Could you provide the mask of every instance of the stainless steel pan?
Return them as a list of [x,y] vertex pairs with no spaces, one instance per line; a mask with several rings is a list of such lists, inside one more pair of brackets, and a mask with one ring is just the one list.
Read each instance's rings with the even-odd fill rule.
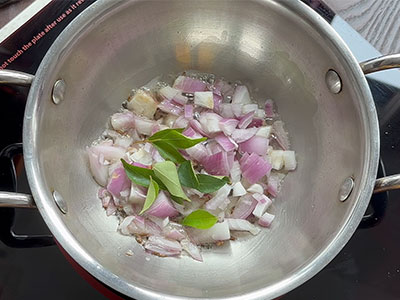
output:
[[[373,100],[363,73],[399,66],[399,55],[359,65],[342,40],[324,20],[300,1],[115,1],[99,0],[88,8],[67,27],[49,50],[35,76],[7,71],[0,71],[1,83],[31,84],[25,115],[23,132],[24,160],[33,197],[6,193],[0,194],[1,206],[36,206],[56,239],[75,260],[95,277],[111,287],[134,299],[185,299],[189,298],[270,299],[283,294],[303,283],[323,268],[342,248],[351,237],[365,212],[375,184],[377,192],[399,186],[399,176],[375,181],[379,155],[379,134],[377,117]],[[258,237],[243,238],[216,249],[204,250],[204,264],[188,258],[160,258],[147,255],[134,239],[116,233],[117,219],[106,216],[96,195],[97,187],[88,170],[84,149],[102,130],[109,115],[117,110],[132,88],[140,86],[160,74],[174,74],[188,69],[194,69],[241,81],[251,87],[256,97],[268,96],[274,99],[290,134],[293,146],[298,156],[298,170],[287,177],[282,192],[273,207],[277,219],[270,230],[264,230]],[[124,254],[130,248],[135,254],[130,257]]]

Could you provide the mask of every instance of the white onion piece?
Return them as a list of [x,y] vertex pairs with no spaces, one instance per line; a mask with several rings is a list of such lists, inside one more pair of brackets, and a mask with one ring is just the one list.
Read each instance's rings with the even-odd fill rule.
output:
[[167,113],[179,116],[183,113],[183,107],[178,104],[172,101],[164,100],[162,102],[158,104],[158,108],[163,111]]
[[203,262],[203,259],[199,248],[188,239],[184,239],[180,241],[180,243],[184,251],[185,251],[194,259],[198,261]]
[[278,170],[282,169],[282,168],[284,164],[283,155],[284,151],[282,150],[275,150],[271,151],[270,155],[272,166],[273,169]]
[[210,109],[213,109],[214,107],[213,93],[208,91],[206,92],[195,92],[194,95],[194,104],[196,105]]
[[260,228],[257,227],[248,221],[243,219],[237,219],[228,218],[224,219],[228,222],[228,225],[230,230],[241,231],[247,231],[254,235],[256,235],[261,231]]
[[232,183],[236,183],[241,181],[241,171],[239,161],[234,161],[231,169],[230,172],[231,179]]
[[100,188],[98,192],[98,197],[102,202],[102,204],[103,208],[107,208],[110,201],[111,201],[112,197],[110,193],[104,188]]
[[243,129],[235,129],[231,135],[232,139],[238,143],[242,143],[242,142],[246,141],[254,136],[258,130],[258,128],[252,127],[253,128]]
[[264,118],[265,120],[266,114],[265,116],[265,111],[262,109],[258,109],[255,113],[255,118],[258,118],[263,120]]
[[137,162],[143,165],[150,166],[152,165],[153,161],[152,155],[146,151],[142,148],[141,148],[130,155],[130,159],[135,162]]
[[259,127],[259,128],[255,135],[258,136],[262,137],[269,138],[272,128],[272,126],[261,126],[263,127]]
[[239,219],[246,219],[253,211],[257,204],[257,201],[249,194],[247,194],[239,198],[238,202],[235,207],[231,216],[232,218]]
[[258,202],[252,213],[253,213],[253,215],[259,218],[261,218],[268,208],[272,203],[272,201],[266,196],[262,194],[255,193],[254,195],[253,193],[253,198],[255,198]]
[[228,223],[225,221],[221,223],[216,223],[215,225],[208,229],[202,229],[188,228],[187,230],[193,241],[197,244],[202,244],[213,243],[217,241],[229,240],[230,238],[230,234],[229,227]]
[[182,105],[186,104],[188,100],[187,97],[183,96],[181,90],[173,88],[169,86],[165,86],[158,91],[159,95],[164,99],[169,101],[173,101],[177,103]]
[[128,225],[134,220],[135,216],[128,216],[123,219],[118,228],[123,235],[129,235],[131,234],[129,230],[128,229]]
[[231,190],[231,186],[227,184],[224,185],[224,186],[220,188],[210,200],[205,204],[205,208],[208,210],[216,210],[217,208],[224,209],[226,208],[230,201],[229,202],[228,196]]
[[232,105],[229,103],[221,103],[220,105],[219,112],[220,110],[220,115],[225,118],[234,118],[235,116],[232,109]]
[[125,111],[121,113],[116,113],[111,116],[111,124],[114,129],[121,132],[125,132],[135,127],[135,122],[134,115],[129,111]]
[[174,123],[174,128],[186,128],[188,126],[189,122],[183,115],[181,116],[179,116]]
[[247,114],[251,112],[257,112],[258,110],[258,105],[256,104],[245,104],[247,105],[243,105],[241,109],[241,113],[243,114]]
[[200,162],[207,158],[208,154],[206,147],[202,144],[196,144],[196,145],[187,149],[186,150],[187,154],[193,159],[199,162]]
[[199,121],[193,119],[189,121],[190,126],[197,132],[203,136],[205,136],[209,137],[209,136],[204,130],[202,127],[202,126]]
[[268,193],[274,197],[276,197],[279,191],[281,180],[283,179],[284,175],[281,173],[271,172],[270,176],[268,178],[268,184],[267,189]]
[[167,127],[172,128],[175,121],[178,117],[178,116],[172,114],[168,114],[163,120],[163,122]]
[[143,204],[145,200],[146,196],[146,191],[143,191],[142,188],[145,189],[144,187],[141,187],[133,183],[131,185],[131,189],[128,201],[133,204]]
[[107,184],[108,176],[108,166],[105,165],[100,163],[98,155],[95,154],[91,148],[87,148],[86,150],[88,155],[89,161],[89,165],[92,176],[99,185],[104,186]]
[[144,218],[140,216],[134,216],[131,223],[127,226],[128,231],[132,234],[145,235],[158,235],[162,232],[159,226],[150,220]]
[[154,121],[136,116],[135,117],[135,123],[136,129],[139,134],[150,135],[151,135],[152,129],[156,122]]
[[223,119],[219,121],[219,124],[220,128],[226,136],[230,136],[232,134],[239,122],[238,120],[234,119]]
[[238,182],[233,185],[233,191],[232,196],[242,196],[246,194],[247,192],[245,188],[243,186],[241,182]]
[[90,147],[91,151],[95,154],[100,158],[101,156],[106,160],[110,161],[114,160],[118,160],[124,156],[125,155],[125,151],[123,148],[111,145],[112,141],[110,141],[111,143],[110,143],[106,141],[96,145]]
[[254,136],[249,139],[239,144],[239,149],[241,152],[254,153],[255,153],[262,156],[263,155],[267,154],[268,147],[269,145],[269,141],[267,138],[259,136]]
[[247,190],[248,192],[252,193],[256,193],[263,194],[264,190],[262,186],[259,184],[254,184],[250,186]]
[[295,152],[293,151],[287,150],[283,152],[283,156],[284,168],[286,170],[291,171],[296,169],[296,161]]
[[158,102],[152,98],[152,96],[147,92],[143,90],[139,89],[140,90],[137,90],[133,97],[132,97],[128,100],[127,107],[129,110],[134,112],[138,115],[142,115],[148,118],[153,118],[155,113],[157,109]]
[[266,227],[270,227],[271,224],[275,217],[275,215],[269,214],[267,211],[260,219],[259,217],[258,224],[261,226]]
[[150,236],[146,242],[145,241],[144,248],[147,250],[155,254],[162,256],[175,256],[180,254],[182,250],[182,248],[179,242],[167,239],[160,236]]
[[111,201],[109,203],[107,208],[106,209],[106,215],[109,216],[114,214],[117,210],[117,209],[114,203],[113,199],[111,199]]
[[250,98],[249,92],[246,86],[241,85],[240,87],[240,85],[236,87],[234,93],[232,97],[232,103],[237,104],[247,104],[252,102]]
[[199,121],[201,125],[201,126],[206,132],[210,134],[220,132],[221,130],[219,124],[219,123],[222,119],[222,117],[217,114],[213,113],[202,113],[200,116]]

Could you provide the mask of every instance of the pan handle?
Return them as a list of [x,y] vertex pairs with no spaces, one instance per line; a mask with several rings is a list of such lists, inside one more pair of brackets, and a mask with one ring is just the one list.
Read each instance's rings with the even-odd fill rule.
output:
[[362,62],[361,61],[360,66],[365,75],[366,74],[367,74],[379,71],[381,71],[394,68],[400,68],[400,54],[392,54],[390,55],[386,55],[382,56]]
[[[360,66],[364,74],[368,74],[380,71],[396,68],[400,68],[400,53],[398,54],[384,55],[379,57],[368,60],[360,63]],[[400,173],[395,175],[388,176],[377,179],[375,184],[374,193],[385,192],[391,190],[400,189]]]
[[0,70],[0,84],[16,85],[21,86],[30,86],[34,78],[34,75],[18,71],[8,70]]

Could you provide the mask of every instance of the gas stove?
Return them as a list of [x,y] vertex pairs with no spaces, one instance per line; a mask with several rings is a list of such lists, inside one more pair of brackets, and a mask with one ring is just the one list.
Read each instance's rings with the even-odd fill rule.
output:
[[[310,300],[314,299],[335,300],[381,299],[390,300],[400,299],[400,239],[398,235],[400,231],[400,191],[393,191],[386,193],[378,194],[373,197],[368,211],[355,234],[335,259],[319,273],[306,283],[282,297],[283,300]],[[57,247],[38,211],[30,209],[18,209],[0,208],[0,282],[0,300],[43,299],[123,299],[90,276]],[[55,39],[68,23],[95,0],[54,1],[44,0],[42,7],[35,6],[35,12],[25,13],[25,19],[17,17],[10,26],[0,31],[0,68],[19,70],[34,74],[44,55]],[[23,113],[28,89],[0,86],[0,97],[3,107],[0,113],[0,121],[2,130],[0,147],[0,190],[30,193],[24,170],[21,149]],[[380,175],[400,173],[399,147],[400,142],[400,72],[395,70],[368,75],[368,80],[376,105],[380,122],[381,136],[381,158]],[[303,0],[330,23],[346,42],[359,61],[381,55],[344,21],[319,0]],[[11,158],[15,164],[9,163]]]

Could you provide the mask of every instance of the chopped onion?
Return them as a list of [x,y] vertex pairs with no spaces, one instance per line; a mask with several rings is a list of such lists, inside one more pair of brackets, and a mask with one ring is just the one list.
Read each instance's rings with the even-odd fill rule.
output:
[[163,120],[163,122],[167,127],[172,128],[174,123],[177,118],[177,116],[172,114],[168,114]]
[[257,227],[248,221],[243,219],[237,219],[228,218],[224,219],[228,222],[229,229],[231,230],[240,231],[249,231],[251,234],[256,235],[261,231],[260,228]]
[[142,115],[148,118],[153,118],[156,111],[158,102],[152,98],[152,96],[147,92],[141,89],[137,90],[133,97],[128,98],[127,108],[131,111],[135,112],[138,115]]
[[255,114],[255,117],[259,119],[260,120],[261,120],[265,119],[266,115],[265,116],[265,111],[262,109],[258,109]]
[[163,111],[174,115],[179,116],[183,113],[183,109],[182,106],[179,105],[174,103],[174,102],[166,100],[163,100],[162,102],[158,104],[158,108]]
[[250,97],[249,92],[246,86],[240,85],[236,87],[234,93],[232,97],[232,103],[237,104],[247,104],[252,102]]
[[106,209],[106,215],[109,216],[114,214],[117,210],[117,209],[114,203],[113,199],[111,199]]
[[247,126],[250,127],[261,127],[264,123],[263,118],[253,118],[253,119],[249,125]]
[[274,172],[271,172],[270,176],[268,178],[268,183],[267,190],[270,195],[274,197],[276,197],[279,191],[281,181],[284,176],[283,174]]
[[212,141],[208,143],[207,143],[205,147],[206,147],[207,151],[209,154],[210,155],[218,153],[224,150],[223,149],[216,141]]
[[178,216],[177,215],[179,214],[169,199],[163,191],[160,191],[156,199],[152,205],[146,212],[147,215],[149,215],[161,218]]
[[269,99],[267,99],[265,105],[265,116],[269,118],[271,118],[275,117],[275,115],[273,107],[274,105],[273,100]]
[[111,116],[111,124],[114,129],[120,132],[125,132],[135,127],[135,122],[134,115],[129,111],[125,111],[121,113],[115,113],[115,114]]
[[199,121],[201,125],[202,128],[209,134],[211,134],[216,133],[221,131],[219,124],[219,123],[222,119],[222,117],[217,114],[213,113],[205,112],[200,115]]
[[235,119],[223,119],[219,121],[219,126],[225,135],[229,136],[232,134],[236,127],[239,123],[239,121]]
[[256,193],[263,194],[264,190],[262,186],[259,184],[254,184],[250,186],[247,190],[248,192],[252,193]]
[[201,162],[205,170],[208,173],[212,175],[217,175],[228,176],[230,172],[232,165],[229,159],[228,160],[228,155],[226,151],[221,151],[221,152],[211,155],[204,157],[202,161]]
[[184,135],[191,138],[202,138],[203,136],[197,132],[191,127],[187,127],[182,133]]
[[98,192],[98,197],[102,202],[102,204],[103,208],[107,208],[109,204],[112,199],[112,197],[110,193],[104,188],[100,188]]
[[[130,155],[130,159],[133,161],[142,165],[151,166],[153,162],[153,158],[151,154],[146,151],[142,148]],[[139,166],[138,164],[137,166]]]
[[273,169],[278,170],[282,169],[282,168],[284,164],[283,155],[284,151],[282,150],[272,150],[270,154],[270,155],[272,166]]
[[112,173],[110,177],[107,185],[107,189],[111,194],[114,198],[119,198],[123,196],[120,194],[124,191],[130,191],[131,186],[131,182],[127,176],[123,167],[120,167],[115,169]]
[[195,92],[194,95],[194,104],[199,106],[207,108],[212,109],[214,108],[214,104],[213,93],[209,91],[205,91],[207,92]]
[[167,239],[160,236],[150,236],[146,242],[145,241],[144,248],[147,250],[155,254],[162,256],[175,256],[180,254],[182,250],[182,248],[179,242]]
[[129,197],[129,199],[128,199],[130,203],[139,204],[143,204],[145,200],[146,196],[146,191],[143,191],[142,188],[137,185],[133,183],[131,185],[131,189]]
[[214,92],[213,96],[213,100],[214,104],[213,110],[216,112],[220,112],[220,106],[221,104],[223,99],[222,96],[218,95],[217,96]]
[[290,171],[295,170],[296,168],[296,161],[295,152],[293,151],[287,150],[283,152],[284,169]]
[[[251,184],[253,184],[260,180],[263,176],[268,175],[271,170],[272,167],[270,163],[265,160],[261,157],[254,153],[252,153],[245,159],[240,161],[241,168],[242,172],[242,176]],[[243,155],[242,160],[244,157]]]
[[130,235],[130,231],[128,229],[128,225],[132,224],[131,223],[135,218],[135,216],[126,216],[119,225],[118,229],[120,230],[123,235]]
[[126,151],[122,148],[117,146],[109,145],[113,143],[110,141],[112,143],[103,142],[97,145],[90,147],[91,152],[95,154],[100,158],[102,157],[104,159],[110,161],[114,160],[118,160],[124,156]]
[[228,198],[228,196],[231,190],[231,186],[227,184],[226,184],[218,190],[215,194],[213,198],[212,198],[205,204],[205,208],[208,210],[215,210],[219,208],[224,210],[229,203],[230,202]]
[[238,202],[235,207],[231,216],[232,218],[237,219],[246,219],[253,211],[257,204],[257,201],[249,194],[247,194],[239,198]]
[[235,129],[232,134],[231,136],[233,140],[234,140],[238,143],[242,143],[242,142],[246,141],[254,136],[258,130],[257,128],[253,127],[254,128],[242,129]]
[[230,173],[232,183],[235,183],[240,182],[241,178],[241,171],[239,161],[234,161],[231,168]]
[[215,138],[216,141],[224,150],[228,152],[237,149],[238,145],[230,138],[226,136],[222,133],[219,133]]
[[198,144],[190,148],[186,149],[186,153],[193,159],[199,162],[201,162],[205,159],[207,158],[208,154],[206,147],[202,144]]
[[217,79],[214,85],[214,93],[225,97],[230,96],[232,96],[235,90],[235,87],[225,81],[221,79]]
[[188,119],[191,119],[193,116],[193,105],[187,104],[189,105],[185,105],[184,108],[184,117]]
[[267,152],[269,144],[269,140],[267,138],[259,136],[253,136],[253,137],[239,144],[239,149],[241,152],[254,153],[258,154],[259,155],[265,155]]
[[151,135],[152,130],[154,125],[156,122],[154,121],[136,116],[135,117],[135,125],[136,129],[139,134],[150,135]]
[[163,234],[168,238],[174,240],[180,241],[188,237],[182,225],[172,222],[166,226],[165,227],[163,230]]
[[127,225],[127,229],[131,234],[146,235],[158,235],[162,232],[159,226],[153,222],[140,216],[134,216],[131,223]]
[[259,127],[258,132],[257,130],[256,136],[265,137],[265,138],[269,138],[271,131],[272,127],[270,126],[261,126],[263,127]]
[[199,248],[188,239],[184,239],[180,241],[180,243],[183,249],[184,250],[194,259],[198,261],[203,262],[203,259]]
[[231,195],[236,196],[242,196],[246,194],[247,192],[245,188],[243,186],[241,182],[238,182],[233,185],[233,194]]
[[274,215],[270,214],[267,212],[265,212],[263,216],[258,220],[258,224],[261,226],[265,227],[269,227],[274,219],[275,217]]
[[188,126],[189,122],[183,115],[181,116],[179,116],[176,120],[173,127],[176,128],[186,128]]
[[282,148],[284,150],[288,150],[290,146],[289,140],[286,132],[283,127],[283,122],[281,121],[275,121],[272,126],[272,131],[275,135],[276,139],[278,143]]
[[228,223],[225,221],[221,223],[216,223],[215,225],[208,229],[201,229],[189,228],[187,229],[193,241],[197,244],[202,244],[213,243],[217,241],[229,240],[230,238],[230,234],[229,227]]
[[174,88],[179,89],[186,93],[192,93],[202,91],[206,91],[207,87],[206,83],[200,80],[184,76],[180,75],[182,76],[178,76],[173,85]]
[[256,104],[247,104],[242,106],[242,110],[241,112],[242,114],[246,114],[250,112],[256,112],[258,109],[258,105]]
[[91,148],[87,148],[86,150],[88,155],[89,161],[90,170],[93,177],[98,184],[102,186],[105,186],[107,182],[108,176],[108,166],[105,165],[100,163],[98,155],[94,153],[93,149]]
[[221,103],[220,108],[219,110],[222,117],[227,118],[234,118],[235,116],[232,109],[232,105],[229,103]]
[[238,128],[243,129],[248,127],[252,121],[255,113],[254,111],[251,111],[240,118],[240,121],[238,125]]
[[272,202],[268,197],[263,194],[254,193],[253,196],[257,201],[258,202],[254,210],[253,211],[253,215],[259,218],[261,218],[265,212],[272,203]]
[[172,101],[181,105],[182,105],[186,104],[188,100],[187,97],[183,96],[181,90],[173,88],[169,86],[165,86],[159,90],[159,95],[165,100]]
[[198,121],[193,119],[189,121],[190,126],[196,131],[203,136],[205,136],[209,137],[209,135],[203,130],[202,125]]

